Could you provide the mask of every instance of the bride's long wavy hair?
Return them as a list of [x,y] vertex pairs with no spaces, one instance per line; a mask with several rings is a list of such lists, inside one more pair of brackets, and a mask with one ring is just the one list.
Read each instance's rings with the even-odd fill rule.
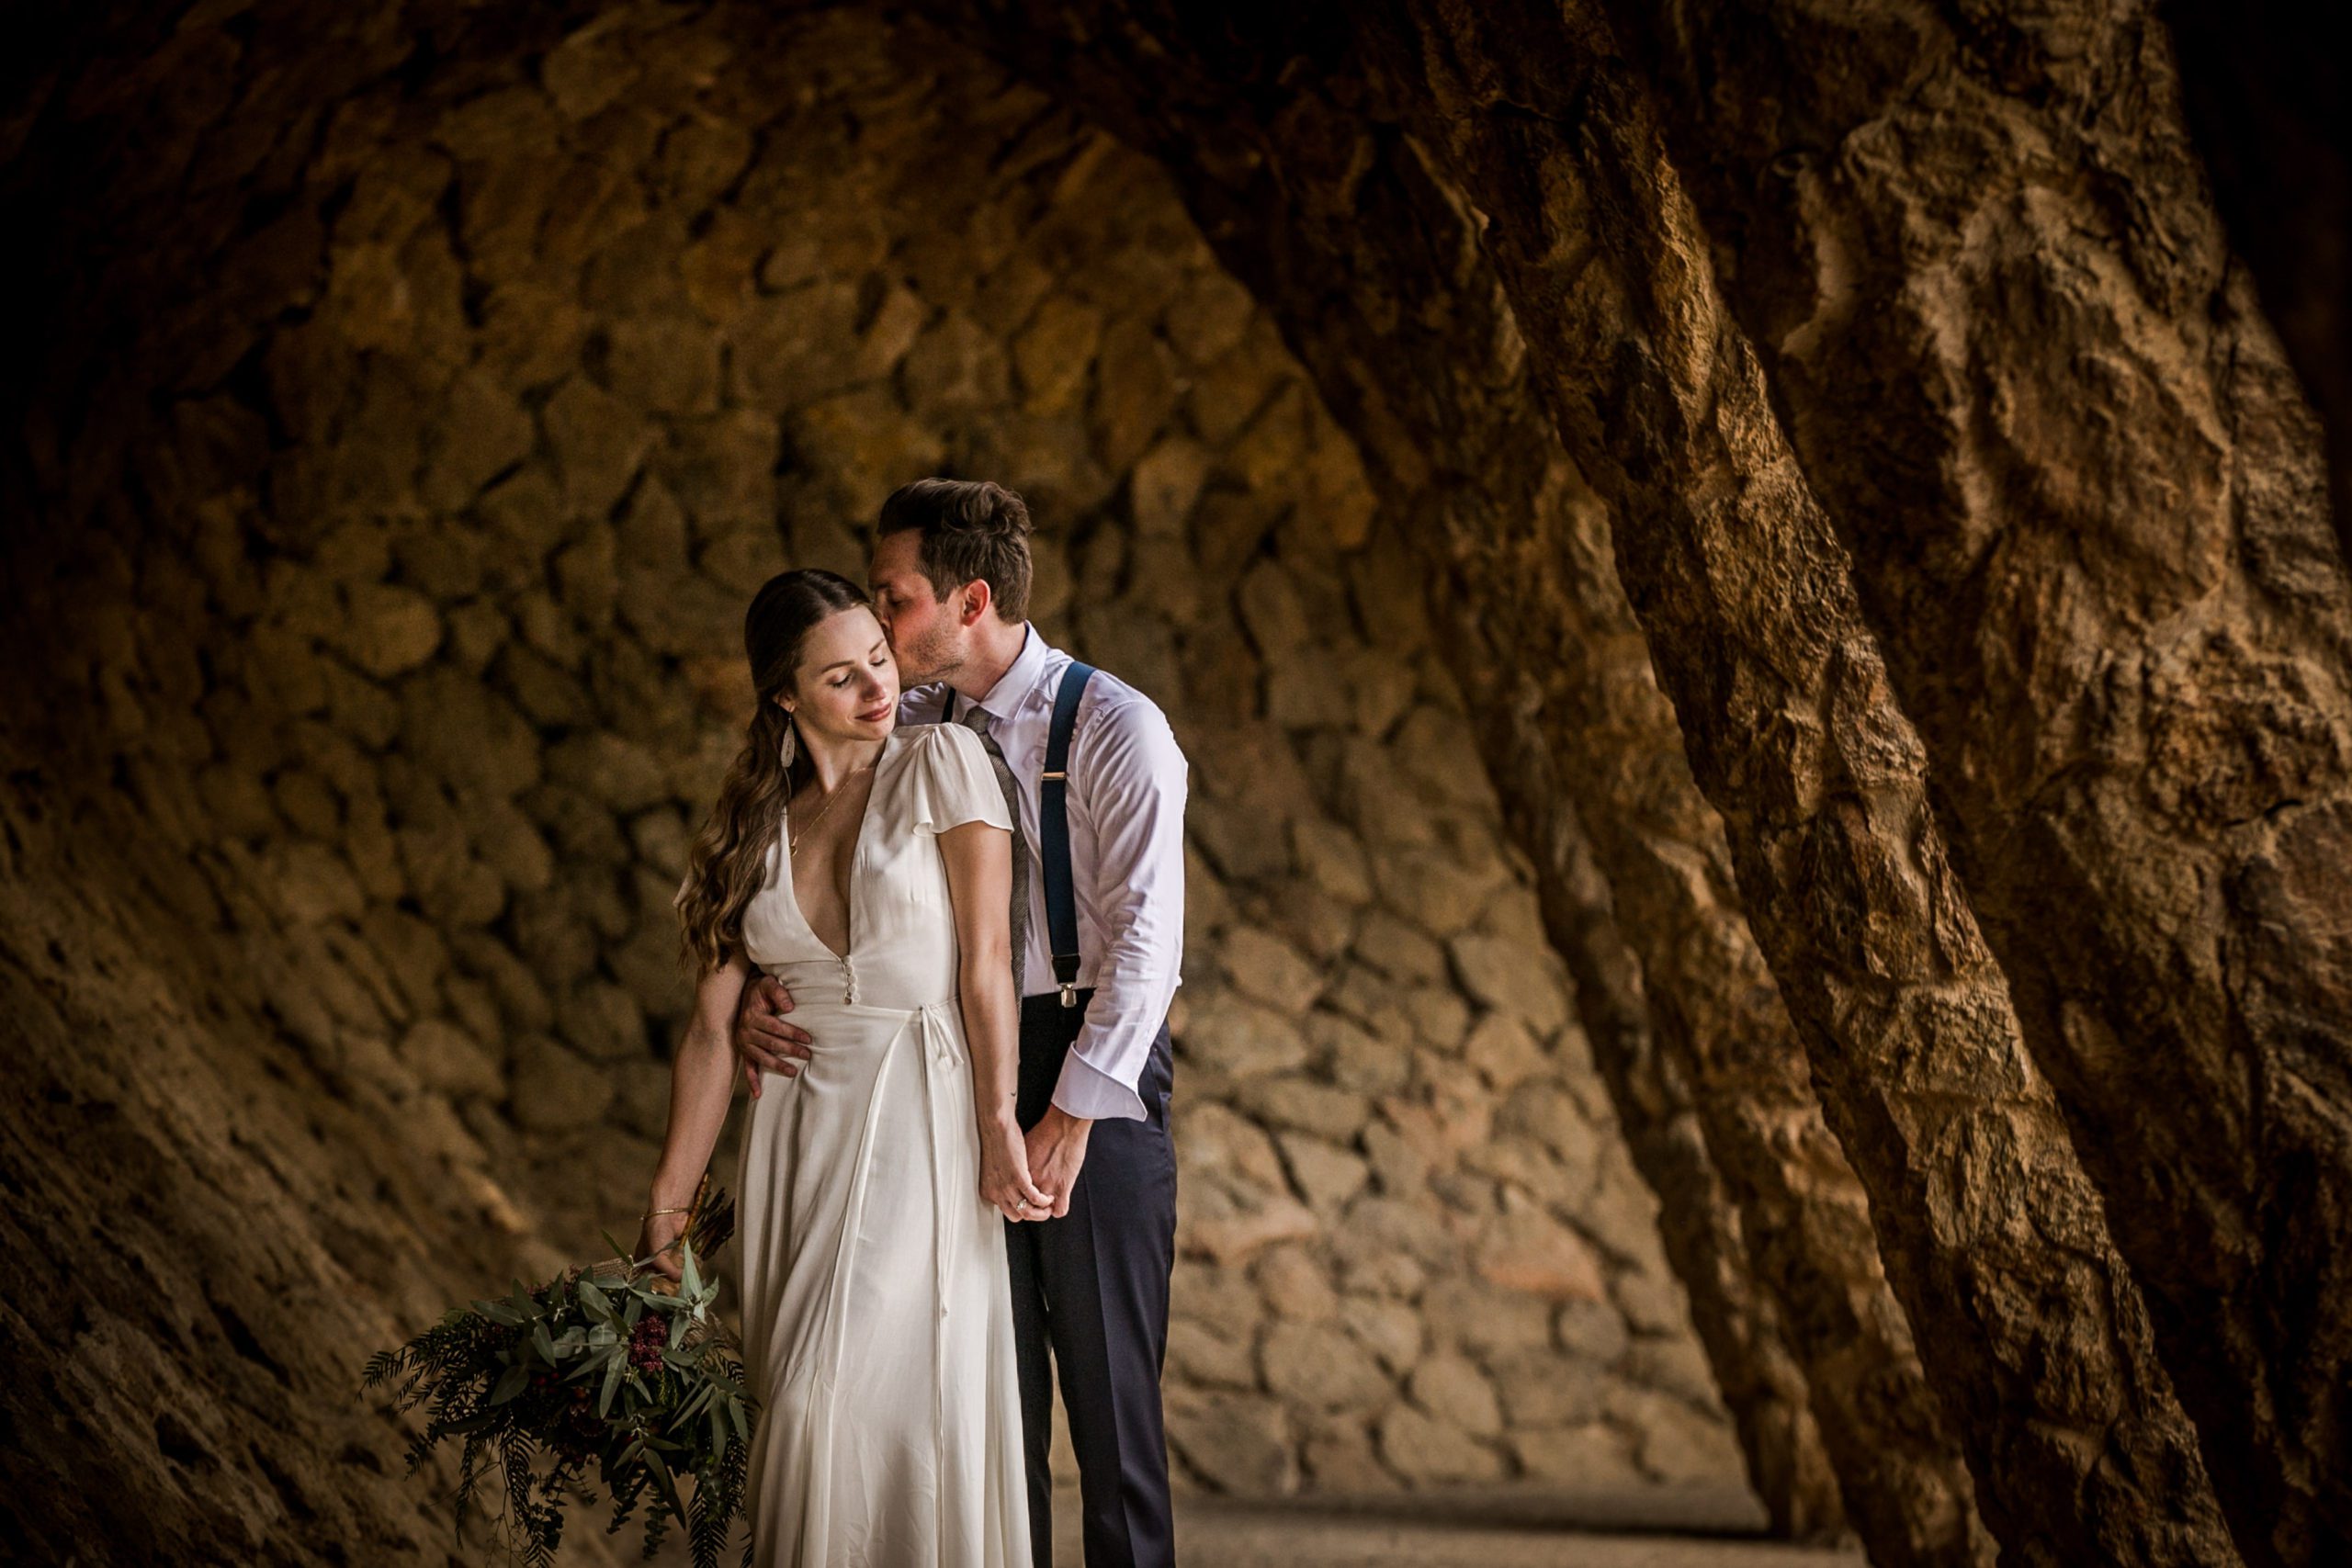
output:
[[788,799],[804,781],[810,765],[788,716],[774,698],[791,686],[807,638],[816,626],[837,613],[871,604],[864,589],[837,573],[816,568],[784,571],[761,586],[745,615],[744,642],[756,699],[744,746],[722,784],[714,808],[690,846],[687,874],[674,900],[682,923],[682,963],[698,978],[724,964],[741,946],[741,921],[744,909],[763,882],[766,857],[775,840]]

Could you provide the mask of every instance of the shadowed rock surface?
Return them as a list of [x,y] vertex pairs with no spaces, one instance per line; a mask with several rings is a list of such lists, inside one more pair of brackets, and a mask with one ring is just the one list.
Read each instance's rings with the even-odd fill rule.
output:
[[[2159,1340],[2265,1561],[2352,1551],[2352,1493],[2322,1459],[2345,1428],[2352,1323],[2306,1305],[2352,1294],[2341,1237],[2352,1213],[2352,960],[2341,867],[2352,797],[2352,591],[2335,544],[2318,426],[2222,230],[2182,118],[2170,42],[2150,7],[2063,6],[2023,19],[1986,12],[1940,23],[1905,5],[1812,16],[1802,10],[1696,5],[1650,11],[1681,156],[1809,479],[1853,556],[1862,600],[1935,768],[1939,813],[2038,1060],[2053,1079],[2154,1314]],[[1785,69],[1835,50],[1845,65],[1835,79]]]
[[1617,560],[1682,724],[1695,774],[1723,813],[1750,916],[1826,1086],[1825,1110],[1875,1197],[1882,1247],[1969,1448],[1987,1524],[2018,1560],[2210,1562],[2228,1551],[2190,1430],[2153,1352],[2134,1285],[2112,1249],[2050,1090],[2023,1048],[2002,980],[1942,851],[1924,787],[1926,757],[1887,684],[1835,540],[1771,415],[1756,360],[1714,294],[1704,243],[1645,103],[1609,65],[1608,39],[1589,17],[1571,32],[1432,8],[1396,47],[1476,199],[1497,215],[1488,242],[1530,336],[1567,446],[1617,506]]
[[1046,633],[1159,695],[1194,761],[1188,968],[1177,1018],[1183,1221],[1168,1380],[1180,1482],[1243,1498],[1420,1496],[1393,1527],[1204,1508],[1209,1539],[1298,1562],[1470,1550],[1441,1517],[1490,1520],[1492,1562],[1558,1544],[1510,1524],[1564,1489],[1702,1525],[1695,1497],[1750,1490],[1776,1535],[1861,1541],[1883,1563],[2329,1562],[2346,1543],[2344,879],[2346,580],[2315,401],[2341,427],[2324,250],[2249,194],[2254,147],[2331,146],[2278,83],[2308,79],[2187,6],[2188,113],[2165,27],[2146,10],[1861,7],[921,6],[383,4],[323,10],[281,2],[44,16],[0,81],[0,199],[43,280],[6,395],[0,981],[14,1022],[0,1151],[17,1256],[75,1259],[69,1281],[6,1294],[8,1544],[103,1561],[443,1561],[453,1550],[429,1489],[396,1479],[399,1426],[356,1396],[356,1363],[452,1302],[594,1252],[637,1211],[684,1001],[667,892],[743,717],[735,622],[752,586],[786,563],[858,569],[860,522],[913,472],[987,472],[1033,501]]

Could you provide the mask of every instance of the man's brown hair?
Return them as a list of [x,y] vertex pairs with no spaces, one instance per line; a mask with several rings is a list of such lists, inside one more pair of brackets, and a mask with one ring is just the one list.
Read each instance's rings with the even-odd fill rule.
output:
[[1021,496],[993,482],[931,478],[910,482],[893,492],[880,507],[876,539],[909,530],[921,534],[919,558],[923,574],[941,598],[972,581],[985,581],[990,588],[995,611],[1004,622],[1017,624],[1026,618],[1033,572],[1028,539],[1032,523]]

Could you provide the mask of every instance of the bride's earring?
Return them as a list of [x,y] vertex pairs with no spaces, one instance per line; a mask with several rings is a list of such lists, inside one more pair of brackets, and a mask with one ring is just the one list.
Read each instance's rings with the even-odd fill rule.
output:
[[791,709],[787,707],[783,709],[786,718],[786,728],[780,745],[780,762],[785,768],[789,769],[796,760],[799,747],[797,725]]

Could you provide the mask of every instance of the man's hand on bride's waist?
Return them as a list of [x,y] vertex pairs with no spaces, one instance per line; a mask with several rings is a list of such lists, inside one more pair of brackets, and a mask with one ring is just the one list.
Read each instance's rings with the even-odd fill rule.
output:
[[811,1036],[785,1019],[795,1005],[788,988],[773,976],[763,975],[745,987],[731,1039],[753,1099],[761,1093],[761,1071],[769,1069],[787,1077],[797,1077],[801,1063],[811,1059]]

